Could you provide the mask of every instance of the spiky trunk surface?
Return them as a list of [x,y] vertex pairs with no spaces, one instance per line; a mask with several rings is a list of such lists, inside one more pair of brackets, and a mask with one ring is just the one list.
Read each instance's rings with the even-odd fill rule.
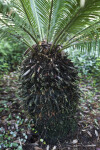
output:
[[44,134],[45,131],[46,136],[48,136],[52,138],[58,138],[66,135],[73,127],[71,127],[73,121],[73,117],[76,111],[77,106],[79,98],[79,89],[78,89],[76,81],[78,76],[77,75],[77,70],[74,66],[72,62],[67,57],[67,56],[62,57],[61,53],[57,53],[60,48],[59,45],[56,50],[53,50],[50,54],[50,45],[41,45],[41,52],[38,52],[37,47],[38,46],[34,46],[35,51],[34,53],[30,52],[23,62],[21,70],[22,76],[22,90],[25,106],[31,115],[34,121],[35,126],[38,130],[39,132]]

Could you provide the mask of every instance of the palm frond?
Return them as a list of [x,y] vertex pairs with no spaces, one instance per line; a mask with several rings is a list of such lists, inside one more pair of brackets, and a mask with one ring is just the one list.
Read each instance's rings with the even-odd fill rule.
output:
[[[9,33],[14,34],[14,32],[22,37],[22,35],[25,36],[25,40],[30,39],[29,44],[32,40],[34,45],[34,41],[39,47],[39,41],[41,41],[46,40],[48,44],[49,42],[53,44],[52,45],[51,50],[58,45],[63,45],[63,47],[61,50],[67,48],[76,44],[81,43],[88,39],[87,43],[88,42],[91,42],[96,39],[95,37],[99,38],[100,37],[96,35],[100,33],[99,32],[98,27],[99,29],[100,13],[100,1],[98,0],[85,0],[85,4],[81,6],[80,0],[41,0],[9,0],[12,2],[7,4],[4,4],[2,0],[0,0],[0,16],[2,25],[2,29],[9,28]],[[89,40],[88,37],[92,37]],[[12,27],[12,31],[10,30]],[[95,32],[92,31],[94,30]]]
[[89,40],[87,43],[87,41],[76,43],[75,45],[71,46],[71,48],[73,51],[77,49],[77,50],[88,54],[92,54],[91,53],[97,56],[100,56],[100,40],[98,39],[94,39],[96,40],[93,40],[89,42]]
[[51,0],[51,5],[49,18],[48,30],[47,35],[47,42],[48,44],[48,39],[50,31],[50,27],[52,14],[53,4],[53,0]]
[[65,10],[66,0],[61,0],[63,1],[59,0],[54,0],[53,3],[52,18],[51,22],[51,26],[49,36],[50,41],[53,42],[55,34],[61,30],[60,25],[64,23],[62,22],[65,17]]
[[[4,28],[2,29],[1,27],[0,32],[0,40],[1,40],[8,37],[12,39],[13,38],[15,38],[16,40],[16,38],[21,41],[26,45],[33,51],[34,51],[33,47],[30,45],[32,45],[30,41],[32,39],[27,39],[27,35],[25,38],[25,33],[23,36],[23,32],[20,36],[20,34],[17,33],[19,32],[14,32],[16,31],[11,29],[13,28]],[[18,28],[17,27],[17,29],[18,29]]]
[[50,0],[46,1],[48,0],[41,0],[43,1],[39,0],[35,0],[35,3],[37,11],[38,16],[42,27],[42,31],[44,35],[44,37],[45,39],[48,31],[49,20],[49,16],[50,12],[51,4]]
[[[68,9],[67,7],[67,11],[69,10],[69,11],[71,15],[69,15],[69,20],[68,17],[66,17],[62,20],[63,24],[60,24],[58,30],[59,28],[59,33],[57,29],[57,32],[54,37],[53,47],[56,43],[57,45],[61,39],[66,37],[69,35],[67,34],[74,34],[78,32],[78,31],[84,29],[88,24],[88,26],[92,24],[98,20],[99,20],[100,12],[99,14],[100,10],[100,4],[99,0],[92,0],[91,2],[88,0],[86,2],[85,7],[81,8],[80,9],[80,5],[79,2],[74,0],[74,1],[72,0],[70,4],[70,8],[72,8],[72,9]],[[93,13],[91,16],[91,12]],[[73,1],[73,5],[72,3]],[[66,2],[67,4],[67,1]]]
[[[24,12],[30,25],[32,30],[35,37],[34,39],[38,46],[38,42],[36,32],[34,29],[35,28],[36,30],[37,25],[35,17],[33,16],[33,12],[32,12],[30,0],[26,0],[22,1],[24,0],[19,0],[22,6]],[[38,31],[37,30],[37,32],[38,32]],[[40,38],[40,35],[39,36]]]
[[[1,18],[1,20],[6,26],[6,27],[10,28],[9,27],[11,26],[7,26],[8,25],[4,23],[4,21],[5,19],[8,24],[13,24],[12,28],[14,31],[15,26],[18,31],[20,28],[21,33],[23,30],[23,33],[27,33],[33,40],[34,42],[38,44],[38,43],[37,39],[32,31],[33,31],[32,28],[31,28],[29,23],[22,19],[24,18],[18,14],[13,8],[8,5],[4,4],[1,2],[0,3],[0,13],[2,14],[0,18]],[[16,30],[15,31],[16,33]]]
[[31,8],[36,21],[36,25],[37,24],[40,37],[41,42],[43,40],[42,33],[42,27],[39,17],[37,13],[36,0],[30,0]]
[[[69,1],[70,0],[66,0],[66,2],[65,0],[63,4],[64,6],[62,8],[63,11],[61,15],[62,15],[59,20],[57,24],[54,33],[55,31],[54,36],[52,40],[53,40],[53,46],[54,46],[56,42],[57,44],[57,41],[64,32],[65,34],[65,31],[69,29],[69,26],[73,23],[77,16],[78,10],[79,12],[79,7],[77,7],[77,5],[75,4],[77,4],[75,0]],[[66,6],[67,9],[65,9]]]
[[[93,41],[91,40],[96,39],[93,37],[98,37],[99,39],[99,31],[97,30],[100,26],[100,21],[97,22],[90,26],[85,28],[86,29],[81,30],[74,35],[75,36],[69,37],[69,39],[65,42],[64,42],[63,46],[64,45],[62,49],[60,50],[63,50],[72,45],[75,44],[76,41],[76,43],[82,41],[84,42],[85,39],[86,41],[89,37],[89,40]],[[90,37],[91,34],[91,39]]]

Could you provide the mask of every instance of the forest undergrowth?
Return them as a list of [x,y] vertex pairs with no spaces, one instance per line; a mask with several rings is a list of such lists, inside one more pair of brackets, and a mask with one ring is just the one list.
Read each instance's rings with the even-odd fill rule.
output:
[[79,116],[78,123],[78,128],[76,132],[73,136],[71,135],[67,135],[66,140],[67,141],[60,141],[55,145],[49,145],[49,141],[44,141],[39,133],[35,130],[33,121],[32,120],[23,109],[22,100],[19,95],[19,88],[20,84],[18,78],[18,74],[17,72],[13,72],[8,75],[4,75],[0,80],[0,133],[0,149],[3,150],[29,150],[34,150],[32,149],[39,150],[100,150],[100,88],[95,86],[92,78],[87,79],[86,77],[80,79],[80,84],[79,84],[81,91],[81,96],[79,105],[76,117]]

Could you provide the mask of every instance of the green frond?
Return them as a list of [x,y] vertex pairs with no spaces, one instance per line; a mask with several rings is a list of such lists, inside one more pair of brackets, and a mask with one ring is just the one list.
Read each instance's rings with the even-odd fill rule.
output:
[[41,24],[42,25],[42,29],[44,36],[44,38],[46,38],[48,30],[49,20],[49,16],[50,12],[51,4],[50,0],[46,1],[48,0],[41,0],[43,1],[39,0],[35,0],[35,4],[37,9],[37,13]]
[[[66,32],[73,23],[75,19],[76,20],[79,9],[76,4],[77,4],[75,0],[70,1],[68,0],[67,0],[63,2],[64,7],[63,5],[62,9],[63,11],[61,15],[63,16],[60,16],[59,22],[57,23],[57,27],[56,27],[54,32],[55,32],[53,39],[53,47],[57,42],[59,38],[60,38],[63,33],[65,33],[65,30]],[[68,9],[65,9],[66,8]]]
[[77,43],[72,46],[71,45],[71,49],[73,49],[73,51],[76,49],[82,52],[90,54],[92,51],[92,55],[94,52],[94,55],[99,56],[100,56],[100,39],[96,40],[97,39],[93,40],[89,42],[90,41],[86,42],[87,41]]
[[[12,28],[12,30],[16,29],[15,32],[20,30],[22,33],[22,30],[25,35],[27,33],[28,35],[26,36],[30,36],[33,40],[34,41],[38,44],[38,42],[36,38],[35,37],[34,33],[31,31],[33,31],[28,22],[27,22],[22,18],[23,17],[19,15],[13,8],[8,5],[4,4],[1,2],[0,3],[0,12],[2,15],[0,18],[1,22],[3,22],[6,26],[8,28]],[[13,26],[11,26],[12,23]],[[8,23],[9,25],[7,25]]]
[[[29,23],[36,38],[37,39],[37,36],[34,29],[37,25],[36,22],[35,17],[33,15],[31,7],[30,0],[23,0],[25,1],[21,0],[20,1],[22,5],[22,7],[26,16]],[[36,40],[35,42],[38,44],[38,41]]]
[[[99,0],[92,0],[90,3],[89,0],[87,0],[84,8],[80,8],[80,6],[78,2],[74,0],[70,2],[70,7],[68,8],[67,6],[67,11],[69,11],[69,20],[68,17],[66,17],[62,20],[62,24],[59,24],[59,27],[56,34],[55,34],[53,42],[53,47],[56,43],[56,45],[60,42],[62,38],[68,37],[69,33],[71,36],[71,34],[75,34],[80,30],[84,29],[86,26],[87,25],[91,25],[97,21],[99,21],[100,11],[100,4]],[[91,15],[91,11],[93,14],[95,15]],[[71,3],[74,2],[73,4]],[[67,1],[66,2],[67,4]]]
[[51,0],[51,6],[50,10],[49,21],[47,34],[47,42],[48,44],[48,39],[50,30],[51,20],[52,14],[53,4],[53,0]]
[[43,39],[42,31],[42,27],[39,17],[37,13],[36,0],[30,0],[31,8],[36,21],[36,25],[37,24],[40,37],[41,42]]
[[34,50],[31,45],[33,45],[29,43],[31,43],[29,38],[29,40],[28,41],[27,36],[25,38],[25,33],[23,36],[23,32],[20,36],[17,31],[16,33],[15,30],[10,29],[12,28],[2,28],[4,29],[0,29],[0,40],[1,40],[8,37],[12,39],[13,38],[15,38],[16,40],[16,38],[20,40],[26,45],[32,49],[32,52]]
[[[28,38],[29,39],[30,39],[29,44],[30,42],[32,46],[35,42],[38,46],[39,45],[39,41],[43,41],[44,40],[48,42],[46,43],[52,43],[52,45],[51,50],[52,50],[58,46],[56,45],[63,45],[63,49],[65,49],[75,44],[83,42],[91,35],[90,41],[87,42],[89,42],[93,40],[95,35],[98,39],[100,37],[96,35],[99,34],[99,29],[98,31],[99,26],[100,16],[100,0],[85,0],[85,2],[84,6],[80,6],[80,0],[41,0],[10,0],[9,3],[5,4],[2,0],[0,0],[0,16],[1,20],[0,21],[2,24],[2,28],[12,29],[12,32],[10,29],[11,34],[15,32],[17,34],[24,37],[25,35],[26,42]],[[31,42],[30,41],[33,41],[33,43]]]
[[100,21],[97,22],[90,26],[85,28],[85,29],[82,30],[78,32],[73,36],[71,36],[65,43],[64,41],[63,48],[60,50],[63,50],[72,45],[76,43],[74,42],[78,42],[83,41],[83,42],[89,38],[89,40],[93,41],[91,40],[95,39],[94,36],[99,38],[99,31],[97,30],[100,26]]

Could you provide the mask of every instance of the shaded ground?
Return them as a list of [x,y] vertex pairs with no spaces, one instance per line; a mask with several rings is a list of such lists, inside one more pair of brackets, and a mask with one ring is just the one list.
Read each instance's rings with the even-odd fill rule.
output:
[[[15,73],[11,73],[9,76],[5,75],[0,81],[0,149],[3,150],[8,150],[12,149],[13,150],[15,149],[20,150],[24,149],[29,150],[33,150],[33,146],[35,150],[39,150],[39,147],[44,150],[52,150],[50,149],[57,150],[100,150],[100,88],[97,89],[94,85],[92,79],[83,81],[80,81],[80,87],[82,92],[81,101],[80,99],[79,109],[76,116],[80,116],[80,118],[78,122],[78,130],[73,137],[69,135],[64,143],[58,141],[58,144],[54,146],[48,145],[46,143],[38,134],[38,132],[34,129],[34,125],[32,121],[25,111],[24,112],[22,104],[18,91],[18,79],[16,71]],[[27,145],[25,145],[26,140],[27,141]]]

